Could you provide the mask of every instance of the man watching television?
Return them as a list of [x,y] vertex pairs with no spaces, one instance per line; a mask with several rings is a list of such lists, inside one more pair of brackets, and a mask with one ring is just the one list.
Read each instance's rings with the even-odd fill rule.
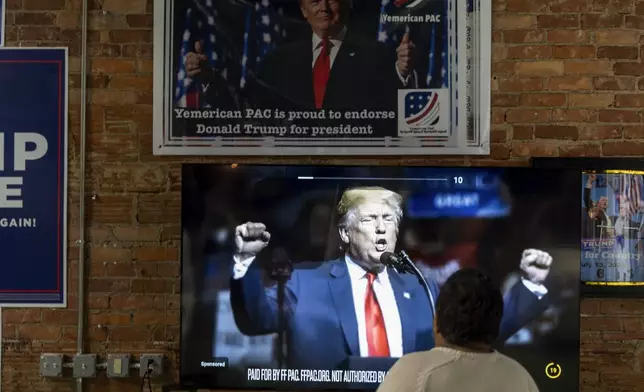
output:
[[[284,311],[286,316],[287,358],[290,367],[314,369],[338,369],[351,357],[400,357],[405,354],[434,348],[434,319],[428,297],[412,275],[401,275],[383,265],[380,260],[382,253],[395,251],[401,221],[403,217],[402,196],[382,187],[360,187],[345,191],[337,206],[339,221],[337,227],[344,253],[340,258],[323,262],[305,262],[297,263],[289,281],[285,285]],[[278,333],[277,286],[264,287],[261,269],[252,263],[257,256],[269,243],[271,236],[264,224],[249,222],[236,227],[233,275],[231,283],[231,302],[236,323],[242,333],[250,335]],[[504,340],[539,315],[548,305],[544,283],[550,271],[552,258],[548,253],[533,249],[524,250],[519,265],[523,277],[506,295],[499,337]],[[439,290],[436,282],[428,281],[433,297],[438,298]]]
[[504,304],[500,290],[492,284],[491,279],[479,271],[472,269],[463,269],[450,276],[442,287],[438,298],[433,330],[436,347],[432,350],[405,355],[396,362],[378,388],[377,392],[442,392],[465,391],[490,392],[539,392],[536,384],[530,374],[516,361],[494,350],[492,345],[498,339]]

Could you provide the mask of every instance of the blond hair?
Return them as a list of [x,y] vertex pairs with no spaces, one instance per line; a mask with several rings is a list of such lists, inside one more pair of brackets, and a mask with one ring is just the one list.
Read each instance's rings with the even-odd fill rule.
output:
[[339,218],[338,226],[346,228],[355,222],[356,215],[355,211],[358,206],[369,201],[375,201],[383,203],[392,208],[397,227],[403,217],[402,204],[402,196],[395,192],[381,187],[356,187],[345,191],[342,196],[337,206],[337,211]]

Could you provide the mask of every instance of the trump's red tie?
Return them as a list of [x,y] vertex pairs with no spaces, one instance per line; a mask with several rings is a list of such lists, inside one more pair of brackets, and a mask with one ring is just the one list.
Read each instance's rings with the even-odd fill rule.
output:
[[313,68],[313,82],[315,98],[315,104],[318,109],[322,108],[323,101],[330,72],[330,58],[329,53],[330,47],[328,39],[324,39],[321,44],[322,46],[320,53],[317,58]]
[[369,356],[374,357],[388,357],[390,354],[383,314],[374,292],[373,285],[376,275],[368,272],[367,277],[368,281],[365,302],[365,308],[366,328]]

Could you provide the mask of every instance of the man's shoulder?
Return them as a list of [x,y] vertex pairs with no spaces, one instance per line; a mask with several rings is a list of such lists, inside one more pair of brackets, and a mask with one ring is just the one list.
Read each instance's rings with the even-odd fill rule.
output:
[[518,377],[531,377],[529,373],[521,363],[514,359],[500,352],[496,352],[497,358],[497,362],[501,364],[508,372],[508,374],[512,374]]
[[293,272],[301,278],[307,277],[326,277],[330,276],[331,269],[338,265],[342,265],[342,260],[338,258],[338,259],[329,260],[325,261],[306,261],[295,263]]

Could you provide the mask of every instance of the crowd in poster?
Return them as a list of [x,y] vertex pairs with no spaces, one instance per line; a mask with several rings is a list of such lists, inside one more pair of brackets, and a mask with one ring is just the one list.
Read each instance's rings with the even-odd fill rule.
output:
[[165,13],[172,14],[171,39],[157,38],[157,68],[165,77],[154,87],[166,93],[156,95],[172,102],[156,102],[155,151],[160,154],[211,155],[230,153],[252,154],[315,151],[319,153],[432,153],[485,154],[489,152],[488,128],[473,119],[479,100],[473,96],[473,81],[477,63],[473,59],[476,40],[473,3],[466,0],[367,1],[363,0],[235,1],[212,1],[193,0],[169,2],[156,13],[162,26]]
[[644,199],[642,195],[644,179],[644,171],[635,171],[615,170],[600,172],[585,172],[583,176],[582,203],[582,229],[581,280],[587,282],[630,283],[644,281],[644,255],[643,251],[644,227]]

